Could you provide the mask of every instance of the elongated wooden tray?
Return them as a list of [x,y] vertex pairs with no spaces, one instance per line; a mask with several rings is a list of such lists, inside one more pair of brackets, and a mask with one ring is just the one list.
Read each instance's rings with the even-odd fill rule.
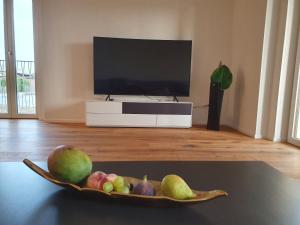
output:
[[[156,192],[156,196],[148,196],[132,194],[124,194],[115,192],[107,193],[103,191],[95,189],[83,187],[67,182],[59,180],[55,178],[48,172],[44,170],[29,160],[25,158],[23,161],[28,167],[41,176],[47,180],[55,184],[64,188],[86,193],[98,195],[114,199],[126,200],[135,202],[139,202],[147,204],[148,203],[153,203],[157,205],[176,204],[195,204],[214,199],[221,196],[226,196],[228,195],[225,191],[221,190],[202,191],[192,190],[197,195],[195,198],[186,200],[177,200],[163,195],[161,191],[160,186],[161,182],[152,180],[148,180],[153,184]],[[123,177],[126,181],[134,185],[139,184],[142,180],[136,178],[130,177]]]

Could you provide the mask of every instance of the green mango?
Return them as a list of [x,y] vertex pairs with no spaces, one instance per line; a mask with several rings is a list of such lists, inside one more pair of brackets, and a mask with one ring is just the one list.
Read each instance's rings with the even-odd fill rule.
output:
[[164,177],[161,183],[161,189],[164,195],[178,200],[182,200],[191,199],[196,197],[196,194],[194,193],[183,179],[177,175],[175,175],[171,174],[173,175],[168,175]]
[[75,147],[62,145],[55,148],[53,152],[49,155],[48,160],[48,169],[51,175],[62,180],[75,184],[79,183],[92,172],[92,162],[87,154],[81,150]]

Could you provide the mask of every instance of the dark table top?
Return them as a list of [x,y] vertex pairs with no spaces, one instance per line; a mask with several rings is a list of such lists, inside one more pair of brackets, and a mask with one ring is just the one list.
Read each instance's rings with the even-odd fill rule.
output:
[[[263,162],[103,162],[94,164],[94,170],[98,170],[136,177],[142,177],[145,173],[152,179],[161,180],[165,174],[174,173],[183,177],[193,189],[205,190],[216,189],[223,189],[229,193],[229,197],[222,197],[214,200],[191,206],[166,208],[141,207],[137,205],[127,205],[117,202],[104,201],[65,190],[43,179],[28,168],[22,163],[0,163],[0,225],[77,225],[81,224],[92,225],[96,224],[107,225],[161,225],[180,225],[194,224],[205,225],[300,225],[300,181],[286,177]],[[39,164],[45,169],[45,163]]]

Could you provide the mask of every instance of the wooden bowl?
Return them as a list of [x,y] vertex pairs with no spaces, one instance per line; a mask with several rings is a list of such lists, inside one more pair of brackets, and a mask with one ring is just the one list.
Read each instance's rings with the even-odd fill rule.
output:
[[[41,176],[47,180],[59,186],[69,189],[84,193],[105,197],[111,199],[116,199],[128,201],[138,203],[145,205],[149,204],[150,205],[187,205],[199,203],[210,200],[214,199],[221,196],[226,196],[228,195],[225,191],[221,190],[201,191],[193,190],[193,192],[198,195],[195,198],[186,200],[179,200],[165,196],[162,193],[160,186],[161,182],[153,180],[149,180],[155,188],[156,194],[155,196],[150,196],[131,194],[124,194],[115,192],[107,193],[101,190],[84,187],[60,180],[54,177],[48,172],[44,170],[29,160],[25,158],[23,161],[28,167]],[[134,185],[139,184],[142,180],[136,178],[130,177],[123,177],[126,181]]]

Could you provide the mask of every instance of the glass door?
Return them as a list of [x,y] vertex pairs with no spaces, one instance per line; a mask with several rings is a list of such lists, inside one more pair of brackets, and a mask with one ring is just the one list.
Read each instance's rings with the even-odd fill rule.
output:
[[[0,22],[0,61],[0,82],[0,117],[21,118],[36,118],[36,103],[35,80],[34,44],[33,19],[33,9],[32,0],[0,0],[3,14],[3,18]],[[3,35],[1,35],[1,30],[3,30]]]
[[7,72],[6,67],[7,69],[6,49],[5,40],[5,19],[4,20],[5,16],[4,4],[3,0],[0,0],[0,117],[10,117],[9,107],[8,106],[8,95],[7,90],[8,92]]
[[13,23],[14,31],[15,68],[16,92],[17,93],[16,100],[16,113],[19,115],[36,115],[36,108],[35,81],[34,51],[33,21],[32,0],[13,0],[13,17],[14,25]]
[[300,34],[299,37],[297,55],[295,70],[294,81],[293,94],[291,108],[289,131],[288,141],[291,143],[300,147]]

